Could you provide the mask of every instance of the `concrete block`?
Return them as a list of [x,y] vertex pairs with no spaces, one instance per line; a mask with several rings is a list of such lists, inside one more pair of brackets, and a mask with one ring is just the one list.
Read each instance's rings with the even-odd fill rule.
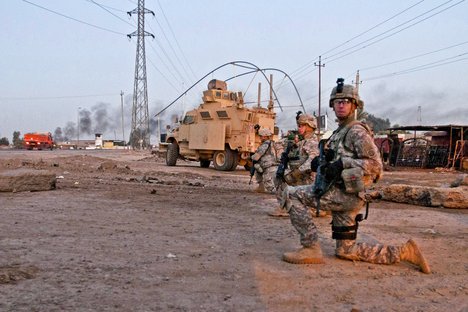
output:
[[382,193],[383,194],[382,199],[396,202],[413,204],[422,206],[464,209],[468,208],[468,187],[462,186],[451,188],[430,187],[418,186],[413,186],[402,184],[395,184],[387,187],[383,188]]
[[20,169],[0,171],[0,192],[10,192],[33,191],[43,191],[48,190],[55,189],[56,185],[56,178],[55,174],[49,171],[45,170],[37,170],[24,168],[20,168]]

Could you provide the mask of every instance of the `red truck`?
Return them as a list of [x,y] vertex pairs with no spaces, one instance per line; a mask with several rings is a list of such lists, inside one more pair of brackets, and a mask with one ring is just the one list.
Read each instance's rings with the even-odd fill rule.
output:
[[33,148],[37,148],[39,150],[45,149],[49,149],[51,150],[54,148],[55,144],[53,140],[51,132],[41,133],[35,132],[37,133],[26,133],[23,138],[24,146],[25,149],[32,150]]

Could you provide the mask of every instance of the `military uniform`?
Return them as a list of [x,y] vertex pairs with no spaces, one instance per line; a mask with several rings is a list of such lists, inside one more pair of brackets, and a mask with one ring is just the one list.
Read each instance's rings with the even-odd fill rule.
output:
[[276,172],[278,164],[274,146],[274,142],[270,140],[265,140],[259,147],[255,153],[251,158],[255,163],[256,173],[255,175],[256,179],[259,184],[263,184],[265,190],[270,193],[274,193],[276,190]]
[[[362,169],[364,185],[369,186],[379,177],[382,171],[382,165],[379,153],[368,130],[360,123],[355,124],[348,128],[349,122],[337,129],[328,142],[328,147],[336,152],[335,160],[341,157],[343,164],[344,170],[355,168]],[[317,202],[314,194],[313,185],[302,186],[287,188],[286,207],[290,214],[293,225],[299,232],[301,244],[306,247],[314,245],[318,239],[318,234],[309,211],[308,206],[316,207]],[[346,193],[344,182],[341,181],[331,187],[329,191],[321,197],[321,210],[332,211],[332,226],[337,227],[352,227],[356,225],[356,218],[365,203],[364,190],[354,193]],[[394,263],[399,261],[399,251],[398,247],[382,245],[371,245],[364,243],[355,243],[355,240],[336,239],[336,256],[375,263]]]
[[[331,94],[330,107],[334,107],[335,112],[339,118],[339,126],[328,140],[326,147],[334,152],[329,154],[329,163],[317,166],[320,173],[325,177],[325,181],[333,181],[329,189],[325,190],[320,199],[320,209],[332,212],[332,238],[336,239],[335,255],[341,258],[381,264],[393,264],[404,260],[419,266],[424,273],[430,273],[430,268],[415,242],[411,239],[405,244],[401,246],[394,246],[382,244],[356,243],[356,236],[359,222],[363,216],[358,214],[365,204],[364,190],[380,178],[382,171],[382,163],[378,149],[374,143],[370,130],[361,122],[356,121],[353,114],[356,108],[363,109],[363,103],[352,85],[343,85],[343,79],[339,79]],[[283,255],[283,260],[292,263],[321,263],[322,259],[317,230],[309,210],[309,206],[317,207],[317,194],[321,188],[316,188],[312,185],[286,187],[284,192],[285,206],[289,213],[291,222],[300,235],[300,242],[303,248],[295,252],[288,252]],[[345,105],[349,105],[352,99],[354,107],[346,117],[342,116]]]
[[311,171],[311,162],[314,157],[318,156],[318,140],[315,134],[311,133],[306,135],[303,139],[296,143],[291,142],[290,144],[294,144],[288,155],[289,160],[288,165],[289,169],[285,171],[284,179],[278,179],[277,194],[276,194],[278,202],[281,203],[282,194],[284,190],[288,185],[292,186],[312,184],[314,180],[315,173]]

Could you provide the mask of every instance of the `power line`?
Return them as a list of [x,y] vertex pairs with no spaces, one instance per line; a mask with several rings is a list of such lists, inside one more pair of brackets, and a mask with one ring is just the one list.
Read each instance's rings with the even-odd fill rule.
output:
[[78,95],[60,96],[56,96],[36,97],[0,97],[0,99],[5,100],[43,100],[62,99],[77,98],[98,97],[112,96],[116,95],[113,93],[109,93],[111,94],[103,94],[83,95]]
[[95,28],[109,32],[120,35],[126,35],[126,34],[115,31],[102,27],[83,21],[69,16],[58,12],[39,5],[26,0],[22,0],[22,1],[47,11],[66,18]]
[[[169,72],[176,82],[180,80],[175,76],[173,69],[171,71],[169,67],[163,58],[159,53],[151,42],[150,43],[150,47],[159,59],[162,64],[164,65],[168,72]],[[168,83],[170,83],[172,86],[172,83],[166,78]],[[168,57],[166,54],[166,58]],[[161,45],[159,44],[158,44],[159,46]],[[173,63],[172,65],[174,66]],[[179,74],[180,76],[180,73]]]
[[394,61],[379,65],[371,66],[363,68],[360,69],[360,71],[368,70],[386,66],[391,65],[402,62],[414,59],[432,54],[450,49],[456,47],[463,45],[468,43],[468,40],[464,42],[460,43],[443,48],[424,53],[410,57]]
[[[422,22],[449,9],[465,1],[466,0],[462,0],[452,5],[425,18],[407,26],[384,37],[356,49],[352,51],[352,49],[368,42],[383,35],[404,25],[412,21],[417,19],[426,14],[435,10],[454,0],[450,0],[434,8],[419,15],[418,16],[398,25],[384,32],[364,41],[353,46],[345,50],[338,52],[324,59],[328,59],[336,57],[328,61],[329,63],[354,53],[360,50],[368,47],[397,34]],[[351,51],[341,56],[337,56],[350,50],[351,50]]]
[[356,39],[369,32],[384,24],[402,14],[406,12],[423,2],[425,1],[423,0],[422,0],[401,11],[387,19],[379,23],[365,31],[364,31],[348,40],[341,44],[321,54],[321,55],[325,55],[332,51],[333,51],[342,46],[350,42],[355,39]]
[[[176,66],[164,47],[158,37],[154,37],[155,40],[158,46],[163,53],[166,59],[170,64],[174,70],[170,70],[166,63],[150,41],[150,48],[154,51],[156,55],[170,73],[174,77],[175,81],[180,82],[180,81],[185,82],[185,80],[183,76],[179,70]],[[156,21],[159,26],[164,37],[168,43],[171,49],[182,68],[188,77],[187,72],[174,50],[161,25],[156,18]],[[162,75],[171,86],[177,90],[174,86],[174,84],[168,80],[166,76],[162,74],[162,72],[155,66],[154,66],[157,71]],[[151,25],[148,25],[149,28],[153,33],[157,33],[152,29]],[[180,79],[175,77],[174,72],[177,73]]]
[[[166,34],[162,26],[159,22],[157,18],[156,21],[156,22],[161,30],[162,33],[174,55],[179,64],[188,78],[189,75],[184,65],[181,61],[176,52],[170,41],[166,35]],[[183,80],[185,81],[184,78]]]
[[[391,20],[405,12],[416,6],[424,1],[425,0],[422,0],[411,6],[401,11],[389,18],[379,23],[365,31],[347,40],[343,43],[338,45],[331,49],[321,54],[322,55],[324,55],[338,48],[367,33],[374,29]],[[291,75],[294,75],[299,73],[303,71],[308,67],[312,66],[317,60],[317,58],[315,58],[315,59],[308,62],[304,65],[303,65],[291,73]]]
[[175,87],[164,74],[150,59],[148,59],[150,63],[161,75],[167,82],[170,86],[171,85],[176,92],[180,92],[180,90]]
[[[328,61],[328,63],[344,57],[354,53],[362,49],[366,48],[401,32],[422,22],[451,8],[465,1],[466,0],[462,0],[429,16],[414,23],[404,28],[390,34],[384,37],[374,41],[364,46],[360,46],[385,34],[390,32],[423,16],[446,5],[455,0],[449,0],[419,15],[404,22],[381,33],[373,37],[363,41],[348,48],[326,57],[323,59]],[[370,29],[368,30],[374,29],[378,26],[390,20],[404,12],[419,4],[421,2],[418,2],[393,16],[385,21],[378,24]],[[310,61],[294,72],[299,73],[303,71],[315,61]],[[346,43],[360,36],[359,34],[351,39],[345,42]],[[327,53],[335,49],[336,47],[328,51]],[[360,34],[368,33],[366,31]],[[337,47],[342,46],[342,44]],[[336,57],[332,59],[332,57]]]
[[[159,59],[160,63],[164,65],[168,72],[171,74],[175,81],[179,81],[172,70],[171,71],[164,59],[159,53],[154,46],[151,41],[147,42],[149,43],[151,50],[155,53],[157,58]],[[166,81],[169,84],[175,89],[177,90],[177,89],[172,82],[168,79],[166,75],[164,75],[162,71],[150,60],[152,59],[147,56],[148,61],[150,61],[151,65],[156,69]]]
[[100,4],[99,2],[99,4],[93,0],[87,0],[85,1],[91,2],[103,8],[105,8],[109,9],[123,13],[126,13],[126,11],[119,9],[106,5]]
[[[158,39],[159,38],[155,38],[155,40],[157,44],[175,71],[179,76],[182,82],[184,79],[182,75],[178,69],[174,64],[172,60],[166,51],[166,50]],[[154,32],[154,30],[149,25],[150,30]]]
[[372,77],[365,80],[366,81],[374,80],[384,78],[415,72],[445,65],[461,61],[468,59],[468,58],[464,58],[456,60],[452,60],[461,57],[468,54],[468,52],[466,52],[461,54],[447,58],[421,65],[407,69],[396,72],[391,73]]
[[107,9],[107,7],[94,1],[95,0],[87,0],[87,1],[96,5],[103,9],[103,10],[107,12],[118,19],[129,25],[133,27],[135,27],[136,26],[132,24],[125,20],[119,16],[118,16],[112,12]]
[[176,44],[179,49],[180,52],[192,74],[194,79],[196,80],[197,78],[195,74],[182,49],[172,28],[169,22],[161,5],[159,0],[157,1],[160,8],[162,14],[166,23],[167,24]]

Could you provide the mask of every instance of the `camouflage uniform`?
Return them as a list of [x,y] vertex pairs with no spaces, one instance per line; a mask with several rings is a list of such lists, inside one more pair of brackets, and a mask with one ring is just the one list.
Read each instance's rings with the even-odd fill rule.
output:
[[427,274],[431,272],[429,265],[415,241],[411,239],[400,247],[381,244],[355,243],[358,223],[363,218],[359,213],[365,202],[364,190],[378,180],[382,172],[382,164],[378,149],[374,143],[370,129],[363,123],[355,120],[356,109],[363,109],[364,104],[353,85],[344,85],[344,79],[339,78],[330,96],[330,105],[334,110],[340,125],[327,142],[328,151],[324,149],[323,159],[312,160],[313,170],[317,169],[320,175],[320,179],[316,178],[315,185],[287,187],[284,194],[286,209],[288,209],[292,224],[300,234],[300,242],[304,247],[294,252],[287,252],[283,254],[283,260],[290,263],[299,264],[323,263],[317,230],[307,206],[317,206],[317,194],[323,194],[320,198],[320,208],[332,212],[332,238],[337,240],[335,252],[336,256],[350,260],[356,260],[382,264],[389,264],[406,261],[418,266],[422,272]]
[[251,158],[254,162],[258,163],[254,166],[259,166],[263,172],[259,173],[257,169],[255,176],[258,183],[262,183],[266,191],[270,193],[274,193],[276,189],[276,172],[278,164],[274,146],[274,142],[270,140],[265,140],[258,148],[255,153]]
[[290,170],[285,171],[284,179],[278,181],[277,192],[276,194],[278,202],[281,203],[282,194],[288,185],[293,186],[312,184],[314,180],[315,173],[311,171],[311,163],[313,158],[319,155],[318,144],[318,140],[315,134],[312,133],[305,135],[304,139],[296,143],[292,142],[293,146],[288,155],[289,161],[288,165]]
[[[344,170],[354,168],[362,168],[364,185],[368,186],[378,179],[382,171],[382,165],[379,153],[368,130],[359,122],[348,127],[351,120],[347,121],[337,129],[328,141],[328,146],[336,152],[335,160],[341,157]],[[307,205],[317,207],[312,184],[307,186],[287,187],[286,206],[290,214],[292,224],[300,234],[300,241],[303,246],[308,247],[314,245],[318,240],[318,234]],[[331,189],[321,197],[321,209],[332,212],[332,225],[338,227],[356,225],[355,218],[365,203],[363,192],[347,193],[342,181],[329,188]],[[396,263],[400,261],[400,247],[378,244],[356,243],[355,240],[337,239],[335,252],[338,257],[375,263],[386,264]]]

